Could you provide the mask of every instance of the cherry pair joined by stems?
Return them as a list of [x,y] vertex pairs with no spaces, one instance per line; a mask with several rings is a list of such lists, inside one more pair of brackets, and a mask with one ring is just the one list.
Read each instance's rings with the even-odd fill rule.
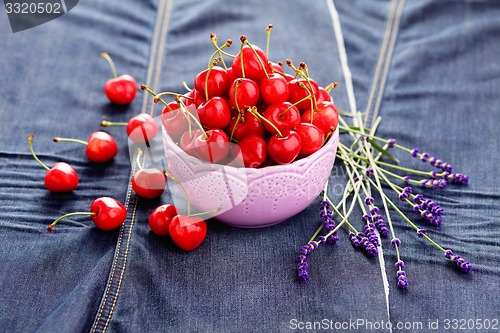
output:
[[79,182],[78,176],[75,170],[68,163],[62,162],[56,162],[52,168],[50,168],[39,159],[34,152],[33,147],[34,135],[32,134],[28,136],[28,144],[31,152],[35,160],[43,167],[47,170],[47,172],[44,178],[44,182],[47,189],[53,192],[68,192],[74,190],[77,186]]
[[127,74],[117,76],[116,68],[111,58],[107,53],[103,52],[100,56],[107,60],[111,68],[113,75],[112,79],[107,80],[104,86],[104,91],[109,100],[114,104],[122,105],[126,105],[131,103],[136,96],[137,88],[137,84],[134,78]]
[[123,204],[111,197],[101,197],[94,200],[91,204],[89,212],[75,212],[66,214],[58,218],[47,227],[47,233],[50,233],[57,224],[63,219],[71,216],[80,215],[90,215],[90,216],[96,227],[102,230],[112,230],[118,228],[125,220],[127,215],[127,211]]
[[115,157],[118,151],[118,148],[116,142],[112,136],[105,132],[101,131],[97,131],[90,135],[87,141],[77,139],[56,137],[52,140],[55,142],[72,142],[86,145],[86,154],[89,160],[97,163],[101,163],[109,161]]

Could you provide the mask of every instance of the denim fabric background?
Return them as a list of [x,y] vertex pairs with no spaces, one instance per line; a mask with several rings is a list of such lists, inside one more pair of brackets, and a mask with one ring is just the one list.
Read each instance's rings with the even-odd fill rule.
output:
[[[308,330],[293,329],[292,321],[356,321],[404,323],[438,321],[443,332],[446,319],[500,319],[499,284],[499,162],[497,131],[500,108],[500,42],[500,5],[499,1],[359,0],[330,2],[298,0],[285,2],[233,1],[103,1],[86,0],[55,21],[15,34],[8,32],[4,16],[0,15],[0,198],[0,332],[283,332]],[[127,73],[159,90],[183,91],[182,80],[191,85],[195,75],[204,68],[213,50],[208,34],[215,32],[221,41],[245,34],[253,44],[265,45],[267,24],[274,23],[269,57],[279,61],[287,58],[308,63],[311,76],[323,86],[335,80],[342,84],[332,92],[337,106],[349,110],[354,100],[359,111],[367,109],[388,20],[395,3],[402,4],[395,41],[382,90],[379,112],[383,119],[378,134],[397,139],[400,144],[425,150],[454,165],[456,171],[470,175],[470,184],[426,193],[440,203],[446,212],[442,228],[428,231],[435,240],[470,261],[475,268],[471,274],[460,274],[441,254],[398,219],[394,219],[410,285],[404,292],[395,287],[395,254],[384,240],[385,271],[381,272],[381,263],[352,249],[344,231],[336,247],[322,246],[310,258],[310,282],[300,284],[295,278],[295,261],[299,248],[307,242],[321,221],[317,203],[282,224],[262,229],[236,229],[210,220],[207,238],[198,250],[186,253],[148,231],[147,217],[157,204],[171,202],[168,190],[159,201],[136,198],[129,190],[131,167],[124,128],[108,128],[119,143],[120,154],[111,162],[100,166],[88,162],[80,145],[51,142],[54,136],[85,138],[99,127],[102,118],[123,122],[141,111],[159,115],[150,98],[141,92],[129,107],[110,106],[101,88],[111,74],[107,64],[99,55],[105,50],[113,57],[119,73]],[[87,210],[92,200],[101,195],[112,196],[128,205],[128,219],[119,231],[99,232],[86,217],[66,219],[50,236],[45,234],[46,225],[65,212]],[[61,160],[71,163],[80,174],[80,187],[68,194],[51,194],[43,187],[44,170],[32,158],[25,139],[30,132],[35,134],[34,148],[41,160],[50,165]],[[351,100],[336,38],[332,13],[338,13],[353,86]],[[337,163],[331,178],[332,184],[342,184],[343,174]],[[419,167],[422,163],[401,154],[404,163]],[[336,331],[375,331],[364,326]],[[384,274],[389,284],[388,297],[384,289]],[[412,332],[394,327],[391,332]]]

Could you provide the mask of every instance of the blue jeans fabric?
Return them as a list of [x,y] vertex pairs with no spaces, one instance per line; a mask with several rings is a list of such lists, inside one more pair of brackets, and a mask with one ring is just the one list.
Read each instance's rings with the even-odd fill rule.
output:
[[[16,34],[1,31],[0,172],[0,332],[269,332],[311,331],[404,332],[418,331],[418,327],[396,327],[396,323],[422,323],[424,332],[430,323],[439,322],[440,332],[457,320],[499,320],[499,293],[498,164],[496,126],[499,111],[500,55],[500,5],[495,1],[317,1],[261,2],[245,1],[86,1],[54,21]],[[278,60],[306,61],[312,77],[323,86],[335,80],[342,84],[332,93],[339,108],[354,109],[383,117],[378,133],[411,148],[420,148],[454,165],[456,171],[470,175],[470,184],[427,193],[447,210],[441,229],[428,229],[434,240],[470,261],[475,269],[470,275],[457,272],[444,257],[400,220],[394,221],[410,285],[404,292],[395,287],[395,255],[388,242],[383,242],[385,264],[354,251],[343,231],[337,245],[320,247],[310,258],[311,281],[300,283],[296,280],[295,264],[299,248],[306,243],[321,222],[318,200],[303,212],[278,225],[261,229],[237,229],[210,220],[208,236],[200,248],[189,253],[178,250],[172,242],[151,234],[146,219],[158,204],[173,201],[168,190],[159,200],[138,199],[130,190],[131,167],[124,128],[108,128],[119,144],[119,155],[111,162],[101,165],[88,163],[81,146],[51,142],[54,136],[85,138],[99,127],[101,119],[124,121],[143,111],[157,116],[161,110],[141,91],[129,107],[110,106],[101,90],[110,70],[99,54],[105,50],[113,57],[119,73],[127,73],[158,91],[183,91],[182,81],[192,85],[193,77],[204,68],[213,50],[208,34],[215,32],[220,40],[234,39],[233,52],[242,33],[254,44],[265,45],[267,24],[274,23],[269,57]],[[129,213],[123,227],[111,232],[99,231],[86,217],[66,219],[50,236],[44,230],[53,219],[67,212],[87,210],[92,200],[101,195],[113,196],[127,206]],[[71,163],[80,174],[80,186],[68,194],[51,194],[43,187],[44,170],[32,158],[25,139],[30,132],[35,134],[34,148],[41,160],[50,165],[61,160]],[[321,329],[300,329],[304,323],[324,320],[350,324],[340,329],[328,326]],[[345,177],[338,162],[329,181],[341,184]],[[421,162],[400,156],[404,162],[420,168]],[[335,13],[339,15],[342,40],[335,22]],[[347,64],[352,76],[352,91],[346,69]],[[361,221],[361,212],[356,212],[352,221]],[[345,45],[347,63],[340,58]],[[489,331],[475,326],[468,331]],[[379,323],[391,321],[392,329]],[[388,292],[383,288],[387,276]]]

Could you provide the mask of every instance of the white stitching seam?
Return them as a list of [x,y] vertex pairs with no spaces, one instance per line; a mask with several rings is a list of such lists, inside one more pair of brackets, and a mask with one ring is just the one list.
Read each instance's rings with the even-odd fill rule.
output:
[[[166,41],[166,37],[172,5],[172,0],[168,1],[160,0],[151,49],[151,53],[146,81],[152,89],[157,89],[159,85],[159,78],[163,57],[163,53]],[[121,269],[120,274],[109,312],[107,316],[101,332],[105,332],[107,329],[116,305],[119,294],[121,289],[121,285],[125,271],[132,231],[134,226],[137,207],[138,199],[137,195],[133,204],[126,244],[123,256],[123,266]],[[121,228],[116,249],[111,272],[107,284],[105,293],[101,303],[99,311],[93,326],[92,333],[97,332],[102,319],[103,312],[109,303],[108,298],[112,289],[112,283],[114,279],[124,237],[126,225],[124,224]],[[142,109],[145,114],[147,111],[152,117],[154,114],[154,103],[148,104],[149,96],[145,93],[143,100]],[[132,194],[131,182],[129,178],[129,183],[125,206],[129,209]],[[135,163],[132,166],[130,177],[135,173],[137,167]],[[141,164],[144,164],[145,156]],[[150,110],[148,111],[148,105],[150,105]],[[154,74],[154,81],[151,79]]]

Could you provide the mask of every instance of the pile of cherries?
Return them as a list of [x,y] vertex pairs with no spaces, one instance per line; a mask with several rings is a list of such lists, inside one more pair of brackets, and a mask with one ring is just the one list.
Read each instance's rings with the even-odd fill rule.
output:
[[[269,61],[267,53],[255,45],[250,44],[245,36],[240,37],[241,45],[237,55],[228,54],[224,49],[233,43],[229,40],[219,47],[215,33],[210,38],[216,49],[209,61],[209,66],[194,78],[194,88],[183,94],[165,92],[157,94],[143,84],[140,88],[152,94],[156,103],[161,101],[164,105],[160,118],[163,126],[173,141],[185,152],[209,163],[229,163],[240,160],[240,167],[256,168],[289,163],[318,151],[332,135],[338,124],[338,114],[329,92],[338,84],[332,83],[323,89],[309,75],[307,66],[304,62],[296,66],[287,58],[286,65],[292,69],[293,75],[284,72],[283,63]],[[161,204],[150,214],[148,222],[152,232],[159,236],[169,236],[177,246],[188,251],[196,248],[204,241],[207,231],[207,224],[200,216],[205,213],[190,214],[189,198],[185,192],[188,205],[187,214],[180,214],[174,204]],[[127,216],[127,209],[117,200],[110,197],[99,197],[90,204],[90,211],[69,213],[58,218],[46,229],[49,233],[63,218],[82,214],[89,215],[98,229],[113,230],[122,225]],[[164,193],[168,178],[182,186],[173,175],[166,171],[151,167],[143,168],[139,160],[143,152],[138,148],[137,169],[131,179],[132,190],[139,196],[145,199],[159,198]],[[33,149],[34,136],[30,135],[27,140],[34,159],[47,170],[44,181],[47,189],[54,192],[66,192],[74,190],[79,182],[77,172],[67,163],[59,162],[50,168],[38,159]],[[87,141],[69,138],[54,138],[54,142],[74,142],[86,145],[86,154],[89,160],[95,163],[103,163],[111,160],[118,154],[118,146],[111,135],[103,131],[91,133]],[[109,62],[114,77],[105,83],[104,92],[111,103],[122,105],[130,104],[136,96],[137,84],[131,75],[117,76],[115,67],[109,55],[103,52],[102,57]],[[150,114],[141,113],[122,123],[102,121],[101,126],[125,126],[129,139],[136,143],[148,143],[159,134],[158,124]],[[227,67],[224,57],[232,59],[231,67]],[[162,97],[171,95],[174,100],[168,103]],[[268,45],[272,25],[268,25]]]
[[[173,141],[185,152],[207,162],[213,163],[228,164],[240,155],[245,167],[262,167],[279,164],[287,164],[313,153],[320,149],[333,133],[338,125],[338,113],[329,93],[337,84],[333,83],[325,88],[319,86],[316,81],[309,76],[307,65],[302,62],[296,67],[291,60],[287,59],[285,64],[292,69],[293,75],[284,72],[282,63],[269,61],[266,52],[257,46],[250,44],[244,35],[240,37],[241,45],[239,52],[233,56],[223,50],[232,44],[231,39],[221,46],[218,45],[216,35],[212,33],[211,40],[217,49],[210,59],[208,68],[198,73],[194,79],[194,88],[182,96],[174,94],[174,101],[167,103],[161,97],[168,93],[156,94],[143,85],[141,88],[155,95],[155,102],[161,101],[165,104],[161,116],[162,124]],[[222,57],[230,57],[232,61],[231,68],[227,66]],[[271,24],[268,28],[268,34],[271,29]]]

